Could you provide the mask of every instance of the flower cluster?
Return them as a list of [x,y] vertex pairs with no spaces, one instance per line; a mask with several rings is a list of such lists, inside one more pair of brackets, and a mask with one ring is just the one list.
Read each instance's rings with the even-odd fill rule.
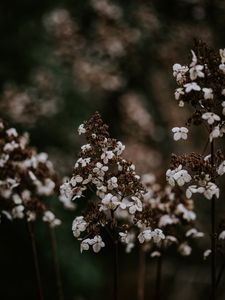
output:
[[[187,67],[176,63],[173,67],[173,74],[176,79],[178,86],[175,92],[175,99],[179,102],[179,106],[183,107],[185,103],[190,103],[194,109],[192,116],[188,120],[188,125],[192,124],[199,125],[204,122],[210,133],[209,136],[210,141],[218,137],[222,137],[225,131],[224,123],[225,119],[225,71],[224,56],[225,50],[220,49],[218,52],[211,49],[201,42],[196,42],[194,50],[191,50],[192,58],[191,62]],[[175,141],[184,137],[176,131],[174,137]],[[178,138],[175,136],[181,136]]]
[[140,177],[136,174],[134,165],[121,157],[125,147],[121,142],[109,137],[107,127],[103,122],[99,114],[95,113],[93,117],[88,121],[78,127],[78,134],[85,134],[88,143],[82,146],[78,159],[75,164],[72,178],[61,186],[61,193],[69,199],[73,200],[83,197],[88,190],[92,194],[91,199],[88,203],[84,216],[79,216],[75,218],[72,228],[75,237],[79,238],[81,233],[86,231],[86,235],[81,244],[81,251],[88,250],[91,245],[95,253],[106,245],[102,240],[101,231],[106,227],[113,231],[115,235],[125,241],[131,240],[131,235],[126,235],[126,227],[132,223],[137,213],[143,211],[143,199],[144,189],[140,181]]
[[219,199],[219,187],[215,184],[215,180],[219,175],[223,175],[225,170],[223,170],[224,162],[222,153],[219,151],[215,154],[214,161],[214,165],[211,164],[211,160],[209,155],[205,157],[199,154],[193,153],[177,156],[173,154],[171,160],[171,169],[167,170],[166,177],[168,182],[171,186],[186,187],[186,197],[190,199],[192,195],[198,193],[203,195],[207,199],[211,200],[213,196]]
[[[142,212],[137,214],[138,223],[137,224],[140,229],[140,234],[137,236],[141,244],[143,242],[144,250],[150,252],[151,257],[160,256],[162,252],[165,252],[167,248],[171,246],[176,247],[177,250],[181,255],[186,256],[190,255],[192,251],[191,242],[192,238],[199,238],[203,236],[203,233],[198,231],[195,227],[196,213],[195,215],[193,201],[184,197],[180,190],[173,188],[169,185],[161,186],[152,174],[147,174],[142,177],[142,182],[146,190]],[[157,228],[153,232],[149,227],[149,220],[152,220]]]
[[[207,129],[208,139],[211,145],[211,152],[214,139],[222,137],[225,131],[224,123],[225,121],[225,87],[224,56],[225,50],[220,49],[218,52],[209,48],[200,41],[196,43],[194,50],[191,51],[192,59],[188,66],[182,66],[176,63],[173,67],[173,73],[179,87],[175,90],[175,97],[179,102],[179,106],[183,106],[185,103],[189,103],[195,109],[187,122],[188,127],[192,124],[197,125],[203,125]],[[225,164],[224,157],[220,151],[206,156],[194,154],[185,155],[178,157],[173,155],[171,167],[166,174],[168,183],[173,186],[186,186],[186,195],[189,199],[194,194],[198,193],[203,194],[205,198],[210,199],[214,197],[219,198],[219,189],[215,182],[218,176],[222,176],[225,172]],[[188,129],[184,127],[173,127],[174,140],[185,139],[187,138]]]
[[57,182],[57,178],[51,162],[49,161],[46,153],[37,153],[35,149],[29,146],[29,138],[27,134],[21,135],[18,134],[15,128],[11,128],[7,129],[4,123],[0,120],[0,201],[0,212],[5,215],[8,219],[21,219],[25,218],[29,221],[34,221],[38,214],[42,216],[43,221],[48,223],[53,227],[59,225],[61,222],[55,216],[52,211],[50,211],[42,200],[43,197],[52,195],[54,194]]

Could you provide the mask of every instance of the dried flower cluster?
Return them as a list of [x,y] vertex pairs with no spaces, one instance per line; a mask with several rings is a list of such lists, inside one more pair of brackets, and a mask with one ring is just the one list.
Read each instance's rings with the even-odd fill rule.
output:
[[11,128],[7,129],[4,123],[0,120],[0,199],[0,212],[5,215],[8,219],[21,219],[25,218],[29,221],[34,221],[38,215],[41,215],[43,221],[48,223],[52,227],[59,225],[61,221],[55,217],[52,211],[49,210],[43,200],[45,196],[53,195],[55,191],[57,180],[52,164],[48,159],[47,153],[37,153],[35,149],[29,146],[29,138],[27,134],[21,135],[18,134],[15,128]]
[[[162,186],[156,182],[155,176],[151,174],[145,174],[142,178],[142,182],[145,188],[146,192],[143,196],[143,210],[136,214],[138,233],[137,239],[143,244],[143,250],[150,253],[151,257],[160,256],[169,246],[174,246],[181,255],[186,256],[190,255],[192,251],[191,243],[191,239],[195,238],[199,238],[203,236],[203,233],[198,231],[195,227],[196,213],[195,215],[193,201],[183,196],[181,190],[171,187],[170,185]],[[131,247],[131,242],[134,242],[135,238],[135,232],[137,232],[133,226],[129,235],[133,237],[133,241],[124,241],[127,245],[128,253]],[[149,222],[151,221],[157,229],[153,233],[151,229],[152,224]]]
[[[81,251],[88,250],[91,245],[95,253],[98,252],[105,244],[102,239],[102,229],[107,228],[112,231],[117,240],[119,235],[123,241],[128,239],[126,234],[126,230],[135,221],[137,213],[142,211],[143,207],[143,199],[144,189],[140,181],[140,177],[135,173],[135,166],[130,162],[123,159],[121,155],[125,148],[121,142],[109,137],[107,127],[103,122],[99,114],[97,112],[90,120],[80,125],[78,130],[79,134],[85,134],[88,144],[82,145],[79,158],[75,164],[73,177],[61,186],[61,192],[69,199],[74,200],[83,196],[86,191],[91,192],[91,201],[89,201],[84,215],[76,217],[73,223],[72,229],[75,237],[80,238],[81,232],[86,232],[85,237],[81,239]],[[157,231],[152,230],[152,235],[157,234]]]
[[[225,51],[221,49],[217,52],[209,48],[203,42],[196,42],[195,48],[191,51],[192,55],[192,60],[189,66],[177,64],[173,65],[173,74],[179,86],[175,92],[175,97],[181,107],[188,103],[193,107],[194,111],[187,122],[188,127],[192,124],[197,125],[203,125],[207,129],[208,139],[211,145],[215,139],[222,137],[225,131],[224,123],[225,119],[225,67],[225,57],[224,59]],[[220,150],[218,152],[205,156],[192,153],[188,155],[183,155],[179,157],[173,155],[171,167],[166,173],[169,184],[173,186],[188,186],[186,189],[186,195],[189,199],[195,193],[199,193],[203,194],[205,198],[210,199],[214,196],[219,199],[219,189],[215,183],[216,178],[225,174],[225,164],[224,157]],[[187,139],[188,129],[184,127],[176,127],[172,129],[174,136],[174,140]]]

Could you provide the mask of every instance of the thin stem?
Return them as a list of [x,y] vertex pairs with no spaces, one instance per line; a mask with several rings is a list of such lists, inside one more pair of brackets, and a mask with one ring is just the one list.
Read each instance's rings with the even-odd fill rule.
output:
[[225,262],[224,262],[221,267],[217,278],[216,281],[216,289],[218,287],[223,274],[225,267]]
[[33,226],[32,226],[31,222],[27,221],[27,224],[28,232],[31,243],[33,258],[35,271],[36,277],[36,281],[38,293],[39,298],[37,299],[42,300],[44,299],[43,294],[43,290],[41,280],[41,278],[39,264],[37,250],[35,238],[33,230]]
[[209,144],[209,139],[208,139],[205,145],[203,150],[202,155],[204,155],[206,151]]
[[118,300],[118,273],[119,269],[118,254],[118,242],[116,228],[116,224],[115,219],[114,212],[112,209],[111,212],[112,223],[113,237],[112,241],[113,245],[113,260],[114,278],[114,283],[113,294],[113,298],[114,300]]
[[144,300],[145,292],[145,282],[146,264],[145,260],[146,256],[145,251],[144,251],[141,246],[139,249],[139,264],[138,281],[138,300]]
[[64,300],[64,297],[62,283],[60,269],[60,267],[57,252],[57,244],[56,240],[55,231],[53,227],[52,229],[49,225],[49,232],[51,244],[53,259],[54,263],[54,267],[56,279],[57,288],[58,298],[60,300]]
[[118,241],[116,240],[114,240],[114,252],[113,250],[114,254],[114,294],[113,292],[114,296],[114,300],[118,300],[118,272],[119,268],[118,257]]
[[157,260],[156,271],[156,275],[155,292],[155,298],[153,299],[157,300],[160,300],[161,298],[160,289],[161,291],[161,282],[162,266],[162,256],[159,256]]
[[[216,238],[215,219],[216,205],[215,201],[216,201],[215,195],[214,195],[211,200],[211,252],[212,250],[211,255],[211,299],[214,300],[216,299]],[[214,165],[214,144],[212,140],[211,145],[211,160],[212,168]]]

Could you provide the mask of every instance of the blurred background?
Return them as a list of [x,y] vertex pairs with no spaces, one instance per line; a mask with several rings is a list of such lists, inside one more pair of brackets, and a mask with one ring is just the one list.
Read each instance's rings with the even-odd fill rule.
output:
[[[83,141],[76,132],[78,125],[97,111],[101,113],[105,122],[109,125],[112,136],[121,140],[126,146],[125,156],[135,163],[139,174],[154,172],[161,182],[165,181],[165,172],[168,168],[171,152],[181,153],[204,148],[203,136],[192,134],[192,140],[180,144],[179,148],[174,144],[170,133],[172,127],[184,125],[189,111],[180,109],[174,99],[175,81],[172,76],[172,64],[177,63],[185,64],[189,62],[191,49],[195,38],[203,40],[215,48],[224,48],[225,2],[218,0],[182,0],[160,1],[128,0],[124,1],[100,0],[19,0],[0,0],[0,117],[5,119],[12,126],[30,133],[32,143],[40,152],[47,151],[60,177],[71,175],[77,153]],[[105,249],[98,255],[91,253],[80,254],[78,244],[72,235],[71,224],[74,217],[78,212],[66,212],[56,197],[50,200],[50,205],[62,221],[62,224],[56,231],[65,300],[89,300],[110,298],[113,279],[110,248]],[[36,289],[29,241],[23,221],[10,222],[2,218],[0,229],[0,296],[2,300],[27,299],[36,299]],[[202,256],[203,249],[209,247],[207,238],[201,246],[195,245],[195,253],[190,258],[181,258],[175,253],[168,253],[163,264],[162,299],[204,299],[209,290],[208,262],[203,261]],[[57,295],[47,227],[41,222],[35,224],[45,299],[57,299]],[[137,299],[138,254],[136,250],[127,256],[121,246],[120,253],[120,291],[121,299]],[[146,299],[154,299],[155,271],[155,260],[147,256]],[[200,230],[209,231],[208,213],[210,208],[208,203],[203,203],[199,200],[196,204],[197,210],[201,212],[198,217]],[[221,297],[224,290],[220,290]]]

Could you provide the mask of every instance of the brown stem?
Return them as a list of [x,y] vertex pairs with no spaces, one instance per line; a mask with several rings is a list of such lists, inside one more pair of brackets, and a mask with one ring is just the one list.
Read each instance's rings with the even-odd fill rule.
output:
[[222,277],[223,273],[225,269],[225,262],[224,262],[221,267],[219,271],[219,273],[216,280],[216,288],[218,288],[220,281]]
[[156,270],[156,274],[155,291],[155,298],[153,299],[157,300],[160,300],[161,298],[161,292],[160,294],[161,288],[161,282],[162,266],[162,256],[163,255],[159,256],[157,260]]
[[119,268],[118,259],[118,241],[116,240],[114,240],[114,252],[113,250],[114,254],[114,300],[118,300],[118,272]]
[[27,227],[29,236],[31,243],[33,258],[34,265],[35,271],[37,288],[38,294],[38,298],[39,300],[43,300],[44,299],[43,294],[43,290],[42,286],[41,279],[40,271],[38,258],[37,251],[36,243],[34,234],[33,227],[31,223],[32,222],[27,221]]
[[56,240],[55,231],[53,227],[52,229],[49,225],[49,232],[51,244],[52,253],[53,257],[55,274],[56,278],[57,289],[58,297],[59,300],[64,300],[64,295],[63,290],[61,277],[60,268],[57,252],[57,244]]
[[139,249],[139,264],[138,281],[138,300],[144,300],[145,294],[145,281],[146,265],[145,261],[146,255],[144,250],[143,250],[141,246]]
[[113,237],[112,235],[113,251],[113,260],[114,278],[114,283],[113,294],[113,298],[114,300],[118,300],[118,273],[119,269],[118,254],[118,242],[116,228],[116,224],[115,219],[114,212],[112,209],[111,211],[112,225]]
[[[217,238],[215,224],[216,202],[215,204],[216,199],[215,195],[214,195],[211,200],[211,252],[212,250],[211,255],[211,299],[214,300],[216,299],[216,240]],[[211,145],[211,160],[212,168],[214,165],[214,144],[212,140]]]

